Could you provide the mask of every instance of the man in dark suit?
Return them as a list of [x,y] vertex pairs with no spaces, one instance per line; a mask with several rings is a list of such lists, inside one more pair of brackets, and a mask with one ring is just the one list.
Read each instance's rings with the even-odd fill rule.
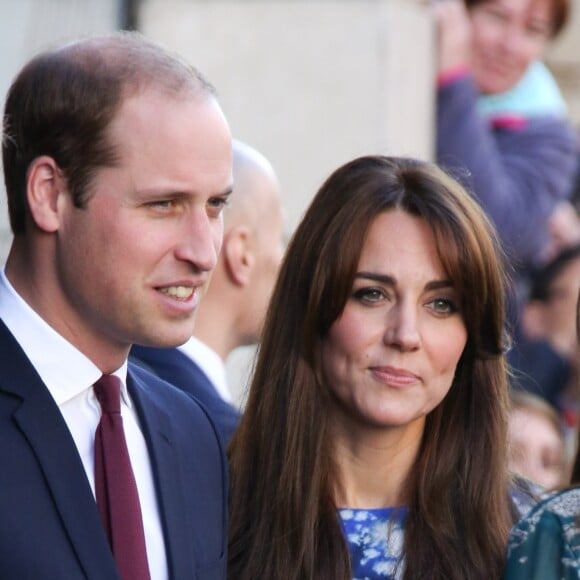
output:
[[279,182],[270,162],[259,152],[245,143],[233,140],[233,165],[234,195],[224,217],[224,243],[209,287],[197,312],[194,336],[183,345],[170,349],[153,348],[135,345],[132,350],[132,356],[151,369],[162,378],[197,398],[203,403],[214,420],[225,442],[229,440],[239,421],[239,411],[228,388],[225,363],[231,352],[238,347],[255,344],[259,339],[263,321],[283,252],[284,221]]
[[[185,342],[192,334],[195,309],[216,261],[223,237],[222,209],[232,188],[231,134],[211,87],[195,69],[136,34],[120,34],[73,43],[37,56],[24,67],[10,88],[4,112],[3,163],[13,241],[4,271],[0,273],[0,476],[0,579],[89,579],[220,579],[226,576],[227,479],[224,452],[212,421],[195,401],[143,369],[126,362],[132,342],[167,347]],[[103,485],[103,467],[95,460],[95,430],[101,430],[102,464],[121,453],[104,444],[106,424],[118,425],[118,411],[108,409],[100,387],[114,383],[122,422],[120,435],[132,484],[131,523],[126,543],[140,536],[145,571],[133,572],[131,557],[118,556],[115,523],[122,521],[128,499],[111,497],[121,473],[114,471]]]
[[239,424],[240,412],[236,406],[228,400],[223,399],[216,389],[214,384],[208,376],[197,363],[180,348],[159,348],[134,345],[131,354],[131,360],[140,366],[153,372],[158,376],[196,399],[204,406],[214,423],[225,447]]

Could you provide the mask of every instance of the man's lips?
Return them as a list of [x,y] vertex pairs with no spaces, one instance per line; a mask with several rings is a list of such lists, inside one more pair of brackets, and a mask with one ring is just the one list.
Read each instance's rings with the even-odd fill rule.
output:
[[162,293],[167,295],[173,298],[186,301],[192,297],[196,290],[196,286],[184,285],[173,285],[171,286],[159,287],[158,290]]

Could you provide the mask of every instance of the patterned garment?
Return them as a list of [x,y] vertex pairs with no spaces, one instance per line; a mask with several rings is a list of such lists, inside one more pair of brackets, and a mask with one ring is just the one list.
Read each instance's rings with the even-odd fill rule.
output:
[[[389,507],[378,509],[338,509],[349,548],[353,575],[353,580],[399,580],[403,577],[404,567],[403,549],[404,535],[404,523],[407,512],[407,507]],[[535,504],[529,484],[523,481],[518,481],[510,491],[510,496],[521,516],[527,514]]]
[[512,529],[508,546],[508,557],[504,580],[580,580],[580,487],[548,496],[541,502],[523,519]]
[[390,507],[379,509],[342,509],[338,510],[342,521],[344,532],[348,542],[353,570],[353,580],[393,580],[401,578],[404,566],[401,558],[403,548],[405,508],[394,508]]

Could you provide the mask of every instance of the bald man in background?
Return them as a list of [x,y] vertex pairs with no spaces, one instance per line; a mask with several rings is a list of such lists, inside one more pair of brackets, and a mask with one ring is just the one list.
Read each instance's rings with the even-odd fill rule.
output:
[[225,360],[236,347],[257,344],[284,248],[284,222],[279,183],[271,164],[262,154],[244,143],[233,141],[233,169],[234,193],[224,215],[224,238],[220,256],[207,291],[197,311],[194,334],[190,340],[180,347],[165,349],[137,346],[133,346],[132,357],[167,381],[197,398],[207,409],[214,420],[223,440],[227,443],[238,423],[240,412],[233,402],[227,383]]

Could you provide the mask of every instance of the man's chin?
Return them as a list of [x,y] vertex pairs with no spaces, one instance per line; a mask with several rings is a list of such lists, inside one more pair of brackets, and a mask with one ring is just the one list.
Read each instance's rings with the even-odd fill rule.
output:
[[144,336],[133,342],[142,346],[157,348],[173,348],[182,345],[190,339],[193,333],[193,323],[187,327],[187,328],[180,332],[158,333],[154,335]]

